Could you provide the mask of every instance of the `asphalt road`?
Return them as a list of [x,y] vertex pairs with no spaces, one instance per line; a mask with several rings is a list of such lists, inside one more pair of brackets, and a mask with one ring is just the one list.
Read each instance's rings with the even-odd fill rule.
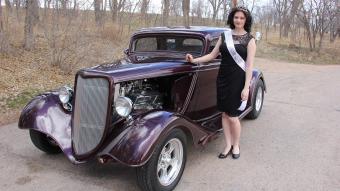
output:
[[[224,140],[220,138],[208,144],[207,148],[196,150],[193,146],[189,148],[187,165],[182,178],[176,189],[178,191],[215,191],[219,190],[252,191],[263,190],[267,191],[284,190],[318,190],[333,191],[340,190],[340,66],[317,66],[277,62],[264,59],[256,59],[256,66],[263,71],[268,88],[262,113],[257,120],[242,120],[243,126],[241,140],[241,156],[239,160],[233,160],[229,158],[222,160],[216,157],[223,147]],[[73,165],[62,155],[46,155],[35,148],[30,141],[28,131],[19,130],[16,124],[0,127],[0,190],[45,190],[54,191],[61,190],[65,191],[108,190],[112,191],[131,190],[137,190],[134,170],[117,164],[109,164],[101,165],[95,161],[81,165]]]

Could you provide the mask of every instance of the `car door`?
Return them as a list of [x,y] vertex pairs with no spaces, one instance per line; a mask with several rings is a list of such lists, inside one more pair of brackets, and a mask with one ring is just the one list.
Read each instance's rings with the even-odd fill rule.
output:
[[[200,63],[197,75],[196,89],[194,97],[195,97],[195,111],[194,120],[203,120],[212,116],[218,113],[216,105],[216,80],[221,60],[219,56],[217,58],[207,63]],[[211,41],[209,51],[212,51],[217,42],[218,38]]]

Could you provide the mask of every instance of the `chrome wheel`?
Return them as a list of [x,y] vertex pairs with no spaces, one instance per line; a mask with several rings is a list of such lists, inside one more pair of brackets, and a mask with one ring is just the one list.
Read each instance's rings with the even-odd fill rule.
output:
[[181,169],[183,160],[183,147],[182,143],[179,139],[175,138],[169,140],[162,149],[162,150],[159,156],[157,167],[157,177],[159,181],[162,186],[167,186],[171,184],[177,177]]
[[263,90],[261,86],[258,88],[258,89],[256,97],[255,106],[256,111],[259,111],[262,105],[263,99]]

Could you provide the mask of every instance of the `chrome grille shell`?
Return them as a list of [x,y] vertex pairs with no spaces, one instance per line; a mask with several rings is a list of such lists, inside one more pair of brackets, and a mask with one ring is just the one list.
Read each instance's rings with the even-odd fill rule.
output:
[[84,78],[79,74],[76,80],[75,102],[74,104],[73,125],[72,134],[73,150],[76,155],[85,155],[91,153],[100,143],[103,138],[105,132],[107,120],[109,113],[109,108],[110,102],[109,98],[110,92],[110,84],[107,78],[97,77]]

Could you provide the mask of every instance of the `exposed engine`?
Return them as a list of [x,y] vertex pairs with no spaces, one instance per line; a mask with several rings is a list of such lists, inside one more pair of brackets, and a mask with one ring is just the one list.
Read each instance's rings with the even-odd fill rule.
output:
[[136,110],[143,110],[162,109],[163,107],[163,95],[159,90],[159,86],[157,82],[155,80],[151,79],[146,79],[142,80],[138,80],[130,82],[125,82],[121,84],[120,91],[120,96],[124,96],[128,97],[132,100],[133,104],[133,109]]

